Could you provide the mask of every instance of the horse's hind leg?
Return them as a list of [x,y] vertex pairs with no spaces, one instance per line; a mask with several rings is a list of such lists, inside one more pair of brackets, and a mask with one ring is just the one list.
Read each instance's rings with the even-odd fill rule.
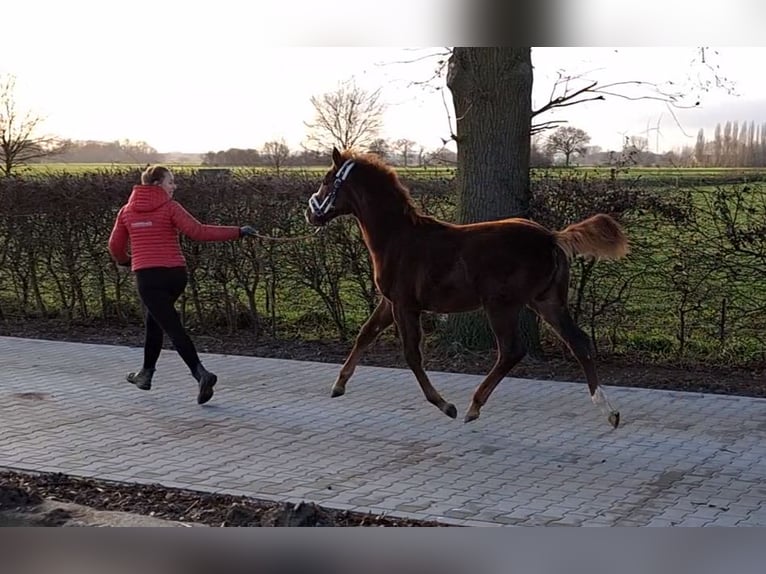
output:
[[383,297],[373,312],[361,328],[350,353],[346,359],[332,388],[331,397],[337,397],[343,395],[348,381],[353,374],[364,352],[386,328],[393,323],[393,316],[391,303]]
[[517,305],[499,304],[485,305],[485,310],[496,338],[497,346],[497,358],[495,364],[484,380],[476,389],[464,419],[466,423],[477,419],[480,415],[480,409],[484,405],[495,388],[508,373],[527,353],[519,334],[519,327],[518,323],[520,307]]
[[607,415],[608,422],[615,428],[619,425],[620,417],[619,411],[610,404],[603,389],[599,384],[594,362],[592,356],[592,345],[589,337],[576,325],[569,312],[566,305],[556,300],[536,301],[533,307],[567,345],[577,359],[584,371],[593,403],[598,406],[602,413]]
[[402,308],[394,306],[394,316],[402,342],[405,359],[408,365],[413,372],[427,400],[436,406],[451,418],[456,418],[457,410],[454,405],[445,401],[431,383],[422,365],[422,355],[420,347],[422,339],[422,330],[420,320],[420,312],[400,309]]

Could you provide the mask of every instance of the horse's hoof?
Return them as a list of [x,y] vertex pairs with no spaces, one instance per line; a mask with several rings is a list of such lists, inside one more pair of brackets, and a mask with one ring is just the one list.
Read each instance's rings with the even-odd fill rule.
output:
[[443,410],[444,413],[451,418],[454,419],[457,417],[457,410],[454,404],[447,403]]
[[469,410],[466,414],[464,418],[464,423],[468,423],[473,421],[479,418],[481,412],[477,411]]
[[608,416],[608,420],[610,424],[611,424],[613,428],[617,428],[619,425],[620,419],[620,415],[619,411],[612,411]]
[[345,391],[345,388],[336,386],[333,386],[331,393],[331,398],[339,397],[340,396],[344,395]]

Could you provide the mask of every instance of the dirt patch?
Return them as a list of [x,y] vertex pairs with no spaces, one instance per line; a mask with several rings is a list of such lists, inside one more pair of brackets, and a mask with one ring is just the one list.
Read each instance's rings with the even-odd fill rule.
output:
[[43,499],[35,490],[26,488],[22,485],[10,483],[6,484],[3,480],[0,490],[0,510],[3,511],[34,506],[42,503]]
[[0,526],[121,526],[202,525],[220,527],[324,527],[347,526],[403,527],[426,526],[446,526],[434,521],[417,520],[323,508],[311,502],[291,503],[278,503],[250,498],[169,488],[158,485],[140,485],[76,478],[59,474],[0,471]]

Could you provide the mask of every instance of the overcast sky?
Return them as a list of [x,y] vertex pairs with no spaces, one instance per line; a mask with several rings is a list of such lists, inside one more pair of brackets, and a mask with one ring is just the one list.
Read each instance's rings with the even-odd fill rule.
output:
[[[257,3],[257,9],[220,0],[214,10],[168,2],[160,6],[139,0],[128,3],[28,0],[3,7],[8,22],[35,22],[31,25],[3,26],[5,51],[0,59],[0,72],[16,75],[18,103],[46,116],[45,131],[73,139],[115,140],[120,139],[143,140],[162,152],[200,152],[238,147],[261,147],[265,141],[282,138],[295,149],[305,137],[305,123],[314,117],[309,97],[336,89],[338,82],[353,77],[367,90],[382,89],[382,98],[388,105],[383,138],[409,138],[434,149],[449,135],[449,116],[453,117],[450,93],[436,90],[444,80],[425,88],[415,84],[431,77],[436,59],[423,56],[440,53],[444,48],[362,47],[365,37],[362,30],[338,23],[338,38],[356,40],[350,48],[304,46],[304,42],[333,43],[333,18],[317,21],[319,32],[298,37],[297,28],[286,27],[282,11],[281,29],[293,30],[280,43],[269,30],[268,4]],[[766,122],[766,80],[761,70],[766,54],[766,48],[708,48],[705,64],[693,44],[689,47],[649,48],[533,48],[534,108],[546,103],[558,71],[607,83],[617,81],[673,82],[668,88],[689,94],[685,103],[702,102],[693,110],[673,109],[657,100],[630,101],[615,97],[562,110],[541,120],[563,120],[592,134],[592,144],[617,149],[626,135],[648,136],[652,151],[693,144],[700,126],[711,134],[716,123],[729,120]],[[435,2],[409,3],[392,0],[387,9],[407,5],[412,17],[396,19],[414,24],[434,17],[424,12]],[[731,82],[734,90],[713,86],[706,92],[699,87],[715,80],[715,73]],[[294,5],[311,19],[317,3],[297,4],[290,0],[279,6]],[[631,96],[650,94],[622,87],[620,93]],[[407,31],[394,39],[411,40],[413,32]]]

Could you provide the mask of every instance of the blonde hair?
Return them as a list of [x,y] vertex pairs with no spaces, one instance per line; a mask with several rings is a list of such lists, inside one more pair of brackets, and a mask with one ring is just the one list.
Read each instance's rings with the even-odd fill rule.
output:
[[157,185],[161,184],[165,177],[170,174],[170,170],[166,167],[161,165],[156,165],[152,166],[148,166],[141,174],[141,185]]

